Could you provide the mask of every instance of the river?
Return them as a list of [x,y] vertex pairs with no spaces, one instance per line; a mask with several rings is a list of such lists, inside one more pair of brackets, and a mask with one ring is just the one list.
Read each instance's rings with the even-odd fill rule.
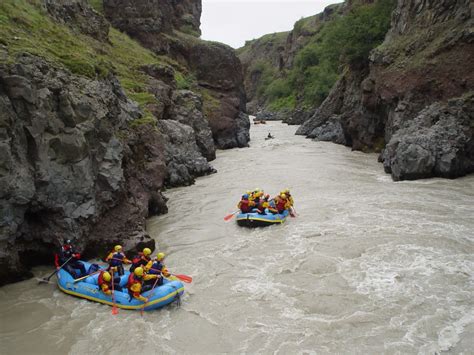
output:
[[[474,343],[474,175],[455,180],[433,179],[393,183],[373,154],[363,154],[331,143],[315,142],[293,134],[297,128],[272,121],[264,125],[251,125],[251,148],[220,151],[213,164],[219,173],[197,179],[195,186],[167,190],[169,214],[149,219],[147,230],[156,239],[159,250],[167,254],[167,265],[172,272],[191,275],[194,283],[187,284],[181,307],[175,305],[140,316],[139,312],[121,310],[118,316],[111,315],[111,308],[64,295],[53,284],[37,286],[34,279],[0,288],[0,354],[75,354],[144,353],[207,354],[211,353],[306,354],[336,353],[395,354],[473,353]],[[275,196],[282,188],[290,188],[295,201],[297,216],[278,226],[256,229],[239,228],[233,219],[226,223],[222,217],[234,211],[241,194],[257,187]],[[38,276],[47,275],[51,270],[43,267],[34,270]],[[275,139],[264,140],[269,131]]]

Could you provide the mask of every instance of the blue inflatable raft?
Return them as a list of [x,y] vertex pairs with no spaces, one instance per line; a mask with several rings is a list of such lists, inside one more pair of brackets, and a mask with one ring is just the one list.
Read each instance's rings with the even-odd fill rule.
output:
[[282,214],[273,214],[268,212],[265,214],[260,214],[256,212],[248,213],[239,213],[236,217],[237,222],[239,226],[252,227],[260,227],[284,223],[289,214],[289,210],[285,210]]
[[[60,290],[68,294],[78,297],[105,304],[112,306],[113,304],[112,296],[106,295],[99,290],[98,281],[98,273],[80,281],[74,282],[74,278],[65,270],[61,269],[58,273],[57,283]],[[181,281],[164,279],[163,286],[158,286],[154,289],[143,293],[143,296],[149,299],[144,310],[148,311],[159,308],[178,300],[184,292],[184,287]],[[115,303],[118,308],[133,310],[143,310],[144,302],[138,300],[130,297],[126,288],[129,274],[128,270],[121,278],[120,284],[123,288],[123,292],[119,291],[115,291]],[[87,262],[81,261],[88,271],[91,264]]]

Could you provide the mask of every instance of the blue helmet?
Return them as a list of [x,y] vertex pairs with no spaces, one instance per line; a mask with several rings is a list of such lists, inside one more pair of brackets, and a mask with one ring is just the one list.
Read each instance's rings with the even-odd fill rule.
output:
[[244,199],[248,199],[249,197],[249,195],[247,194],[245,194],[241,197]]

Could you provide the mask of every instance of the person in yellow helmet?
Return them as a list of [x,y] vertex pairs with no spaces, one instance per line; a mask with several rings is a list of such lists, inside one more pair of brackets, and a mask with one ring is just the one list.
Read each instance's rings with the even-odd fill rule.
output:
[[[104,294],[108,295],[112,295],[112,278],[111,274],[107,271],[102,270],[100,273],[98,279],[98,284],[99,288]],[[114,278],[114,289],[118,291],[122,291],[122,287],[119,284],[120,280],[119,276],[118,278]]]
[[132,259],[132,264],[129,271],[132,272],[138,267],[147,265],[150,260],[151,262],[151,253],[152,253],[151,249],[146,247],[146,248]]
[[109,264],[108,272],[111,268],[114,268],[121,277],[124,273],[123,263],[124,264],[131,264],[131,262],[125,255],[122,251],[122,246],[120,245],[116,245],[111,253],[107,256],[106,260]]
[[286,194],[282,193],[279,194],[279,195],[274,198],[275,203],[275,207],[279,214],[282,214],[283,212],[291,207],[287,198]]
[[259,205],[257,207],[257,212],[260,214],[266,214],[266,210],[269,206],[270,208],[269,199],[270,201],[270,196],[269,194],[265,194],[265,195],[261,197],[259,201]]
[[282,193],[286,195],[291,208],[294,204],[294,201],[291,195],[289,188],[287,188],[283,190],[279,193],[282,194]]
[[260,201],[263,197],[264,193],[263,190],[259,189],[255,189],[255,190],[249,198],[249,201],[252,201],[255,205],[255,207],[258,207],[260,203]]
[[147,291],[143,287],[144,281],[155,280],[158,278],[158,275],[145,274],[143,267],[137,267],[132,274],[130,273],[127,284],[127,288],[130,296],[134,298],[142,301],[146,303],[149,300],[141,294]]
[[164,253],[161,252],[156,255],[155,259],[151,261],[146,265],[145,270],[150,274],[154,274],[159,276],[160,280],[158,281],[158,285],[162,285],[163,281],[162,276],[167,277],[171,276],[164,264],[164,260],[166,256]]
[[256,205],[254,201],[250,200],[250,198],[249,194],[244,194],[236,207],[240,209],[242,213],[250,213],[252,210]]

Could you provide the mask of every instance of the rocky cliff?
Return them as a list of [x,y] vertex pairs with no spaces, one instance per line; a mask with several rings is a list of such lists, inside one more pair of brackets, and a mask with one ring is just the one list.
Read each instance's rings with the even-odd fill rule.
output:
[[270,82],[280,77],[285,77],[295,64],[295,58],[302,49],[317,37],[324,25],[336,17],[342,15],[347,7],[343,4],[335,4],[326,7],[322,13],[301,19],[295,23],[294,27],[291,31],[269,34],[257,39],[246,42],[245,46],[237,50],[238,56],[242,63],[247,100],[247,110],[258,118],[270,120],[286,120],[290,123],[301,124],[308,114],[307,110],[299,108],[295,112],[291,109],[276,110],[270,107],[264,91]]
[[382,151],[380,158],[387,173],[391,173],[394,180],[414,179],[435,176],[453,178],[474,172],[474,113],[473,108],[474,66],[473,4],[468,0],[418,1],[412,0],[399,0],[392,17],[391,28],[383,44],[371,52],[369,65],[352,66],[347,69],[319,109],[296,132],[318,140],[327,140],[345,144],[359,150]]
[[215,65],[223,70],[207,74],[208,64],[192,58],[195,48],[183,43],[199,39],[179,32],[186,42],[171,34],[176,28],[196,34],[199,30],[200,2],[183,0],[146,2],[147,4],[170,12],[154,12],[147,6],[149,16],[123,1],[104,2],[104,10],[113,5],[126,14],[129,22],[149,25],[158,37],[165,33],[173,46],[188,49],[189,56],[181,58],[153,54],[117,30],[85,0],[52,1],[48,0],[8,0],[0,4],[0,143],[0,285],[27,277],[30,266],[52,262],[52,252],[64,237],[73,238],[85,257],[103,256],[112,245],[120,242],[129,251],[155,245],[144,229],[145,218],[167,212],[166,199],[161,192],[164,187],[192,184],[195,177],[215,172],[208,162],[215,158],[215,146],[227,148],[246,145],[248,141],[248,117],[242,112],[244,96],[239,64],[226,47],[212,44],[208,57],[218,53]]
[[249,126],[248,117],[244,114],[246,100],[241,65],[232,48],[222,44],[200,40],[195,36],[200,34],[199,27],[199,20],[201,12],[201,1],[185,0],[155,0],[151,1],[117,0],[104,0],[104,13],[108,20],[117,28],[140,41],[144,46],[159,54],[165,54],[173,58],[188,69],[195,77],[200,90],[205,92],[203,96],[205,109],[211,128],[215,142],[218,148],[229,148],[246,146],[249,140],[248,130]]

